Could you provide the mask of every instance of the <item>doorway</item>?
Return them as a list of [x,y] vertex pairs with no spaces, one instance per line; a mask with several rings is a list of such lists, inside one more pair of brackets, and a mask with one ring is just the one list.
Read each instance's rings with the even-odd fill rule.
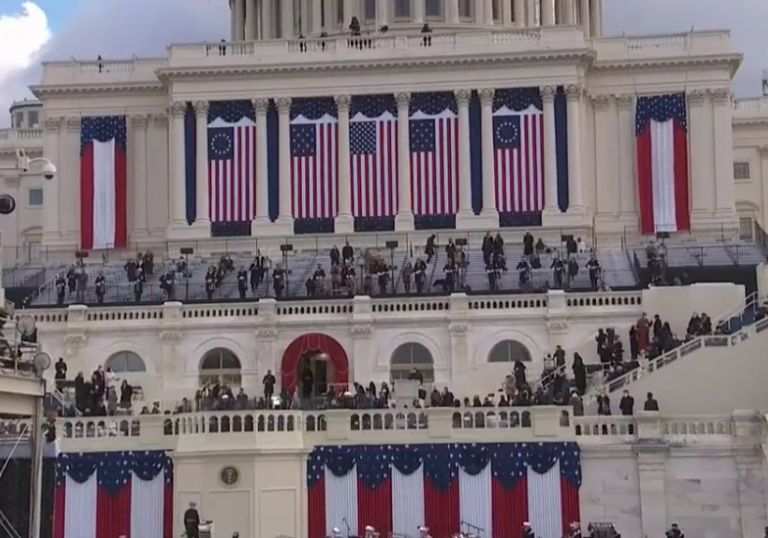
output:
[[309,399],[313,400],[322,398],[328,389],[329,378],[331,377],[331,372],[330,357],[325,353],[317,351],[309,351],[304,356],[300,362],[299,366],[298,377],[300,381],[302,399]]

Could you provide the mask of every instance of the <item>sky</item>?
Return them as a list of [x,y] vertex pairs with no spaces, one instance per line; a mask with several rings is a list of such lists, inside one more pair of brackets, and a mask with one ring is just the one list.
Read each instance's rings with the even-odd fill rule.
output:
[[[106,58],[125,58],[133,56],[163,56],[168,43],[218,40],[228,35],[228,0],[0,0],[0,127],[8,125],[7,109],[12,101],[30,96],[27,86],[41,80],[41,61],[73,58],[91,59],[100,54]],[[745,54],[745,59],[735,81],[736,95],[759,95],[761,88],[761,71],[768,68],[768,33],[765,24],[768,19],[768,0],[605,0],[605,35],[686,32],[695,29],[731,29],[734,50]]]

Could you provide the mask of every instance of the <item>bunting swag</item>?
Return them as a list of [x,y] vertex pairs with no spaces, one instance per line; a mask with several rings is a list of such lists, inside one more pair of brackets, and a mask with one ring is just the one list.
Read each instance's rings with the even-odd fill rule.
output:
[[398,155],[398,133],[397,106],[392,95],[353,97],[350,112],[350,168],[353,216],[359,218],[391,217],[397,213]]
[[[256,217],[256,178],[257,132],[253,110],[249,102],[236,101],[212,103],[208,115],[209,201],[209,212],[212,223],[249,222]],[[188,167],[195,167],[194,163],[187,163]]]
[[494,170],[497,205],[500,213],[540,213],[544,206],[544,126],[542,101],[538,89],[497,90],[494,101],[493,123],[494,143]]
[[107,116],[105,117],[86,117],[82,118],[80,155],[81,173],[81,248],[85,250],[116,248],[124,248],[127,244],[127,207],[126,116]]
[[363,535],[365,526],[372,525],[383,537],[390,534],[415,535],[418,526],[426,524],[435,538],[446,538],[462,530],[486,536],[518,536],[524,521],[530,521],[537,538],[559,538],[568,533],[568,524],[580,520],[579,491],[581,483],[580,450],[577,443],[498,443],[494,444],[457,444],[381,446],[318,447],[310,454],[307,469],[309,538],[320,538],[331,535],[334,527],[341,530],[343,536]]
[[643,234],[685,231],[690,228],[688,175],[687,134],[687,114],[685,93],[638,98],[636,114],[636,130],[641,228]]
[[290,126],[292,198],[293,216],[297,219],[326,219],[333,218],[337,215],[338,155],[338,125],[336,104],[332,98],[293,99]]
[[410,130],[411,186],[413,209],[415,215],[420,216],[456,215],[458,204],[458,181],[459,147],[457,106],[453,93],[440,92],[416,94],[412,97],[410,105]]
[[58,457],[54,510],[54,538],[168,538],[173,537],[173,465],[169,457],[163,452],[112,452],[108,453],[62,454]]

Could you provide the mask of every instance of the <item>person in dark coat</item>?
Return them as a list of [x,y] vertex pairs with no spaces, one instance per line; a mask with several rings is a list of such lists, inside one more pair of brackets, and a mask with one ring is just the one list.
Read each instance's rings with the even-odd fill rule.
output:
[[518,390],[526,384],[526,367],[521,360],[517,360],[514,365],[514,370],[515,384]]
[[483,239],[482,248],[484,263],[487,266],[489,266],[491,262],[491,257],[493,253],[493,245],[494,247],[493,239],[490,234],[490,232],[487,232]]
[[200,518],[194,502],[189,504],[189,508],[185,511],[183,521],[184,519],[184,526],[187,538],[199,538],[199,530]]
[[628,390],[624,390],[623,395],[620,401],[619,407],[623,416],[632,416],[634,409],[634,398],[629,394]]
[[238,272],[237,277],[239,296],[241,300],[246,299],[246,295],[248,287],[248,274],[244,267],[241,267],[240,271]]
[[632,325],[629,331],[629,335],[630,349],[631,359],[634,361],[638,359],[639,355],[639,346],[638,342],[636,326]]
[[98,304],[103,304],[106,290],[106,283],[105,278],[102,272],[99,272],[95,280],[95,290]]
[[61,356],[55,364],[55,380],[57,388],[61,390],[63,383],[66,379],[67,369],[67,365]]
[[431,263],[432,258],[435,256],[436,250],[436,236],[433,234],[428,237],[425,248],[424,252],[427,257],[427,264]]
[[534,251],[534,237],[530,232],[526,232],[523,239],[524,250],[523,255],[526,256],[531,256]]
[[264,393],[264,397],[267,401],[271,401],[271,399],[274,393],[274,387],[276,383],[275,377],[269,369],[263,379]]
[[651,392],[647,393],[647,398],[644,404],[644,411],[654,411],[659,412],[659,406],[658,401],[654,397]]
[[574,376],[574,385],[578,394],[582,397],[585,393],[586,389],[586,368],[581,357],[578,353],[574,353],[574,357],[572,369]]
[[350,246],[349,242],[346,242],[344,247],[342,249],[342,257],[344,262],[351,261],[349,262],[353,261],[354,255],[354,251],[352,247]]
[[524,538],[535,538],[535,535],[531,527],[530,523],[526,522],[523,524],[523,528],[521,532],[521,537]]

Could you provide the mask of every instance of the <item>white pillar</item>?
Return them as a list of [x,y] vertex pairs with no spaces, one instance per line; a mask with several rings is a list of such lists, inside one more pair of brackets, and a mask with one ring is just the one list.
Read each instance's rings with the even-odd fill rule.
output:
[[377,0],[376,4],[376,8],[377,28],[381,28],[383,26],[387,26],[390,24],[389,7],[389,0]]
[[347,95],[337,95],[335,99],[337,106],[339,134],[338,153],[338,193],[339,213],[335,220],[335,233],[349,233],[354,232],[354,219],[352,211],[351,193],[350,158],[350,109],[351,97]]
[[234,0],[235,4],[235,10],[236,30],[234,38],[234,41],[240,41],[244,40],[245,36],[245,0]]
[[274,0],[262,0],[261,6],[262,10],[261,16],[260,18],[262,27],[261,28],[261,39],[267,40],[275,38],[275,26],[273,4]]
[[544,215],[555,215],[560,214],[558,203],[558,188],[556,134],[555,111],[554,103],[557,90],[555,86],[545,86],[541,88],[541,92],[543,103],[544,125],[544,148],[545,202]]
[[281,3],[281,39],[290,39],[294,37],[294,19],[293,0],[282,0]]
[[147,224],[147,135],[148,116],[132,116],[131,121],[131,126],[133,130],[133,165],[132,169],[133,175],[133,212],[131,232],[131,239],[146,237],[148,229]]
[[244,36],[244,40],[249,41],[255,40],[257,37],[257,23],[256,0],[245,0]]
[[196,120],[196,215],[195,226],[201,228],[201,232],[206,235],[210,235],[210,224],[209,193],[208,178],[209,174],[208,169],[208,119],[209,103],[206,101],[196,101],[194,105]]
[[541,0],[542,17],[541,24],[543,26],[551,26],[555,24],[555,0]]
[[452,24],[460,24],[459,7],[459,0],[447,0],[446,2],[447,18],[448,22]]
[[528,26],[525,17],[526,10],[525,5],[525,0],[514,0],[514,25],[522,27]]
[[591,11],[591,27],[593,37],[598,37],[602,36],[602,0],[592,0]]
[[620,217],[625,226],[637,225],[637,212],[636,203],[638,191],[635,170],[636,163],[635,152],[636,140],[635,133],[634,96],[630,94],[616,96],[618,112],[617,139],[619,143],[619,179],[620,201]]
[[482,180],[483,205],[481,216],[485,217],[498,219],[498,214],[495,187],[494,162],[493,121],[493,104],[495,93],[494,89],[485,88],[478,91],[480,97],[481,111]]
[[582,88],[577,85],[571,85],[566,88],[568,124],[568,163],[569,185],[569,204],[568,213],[578,213],[584,210],[582,191],[581,135],[581,102]]
[[253,104],[255,112],[257,137],[256,160],[257,164],[256,169],[256,217],[254,220],[252,228],[252,235],[258,235],[265,230],[265,226],[270,225],[269,210],[268,170],[267,121],[267,112],[269,104],[269,99],[265,98],[253,99]]
[[666,475],[665,468],[666,450],[650,448],[637,451],[637,463],[639,484],[642,536],[663,536],[669,522],[667,518],[666,487]]
[[[595,168],[596,178],[596,208],[597,218],[603,229],[617,225],[616,218],[620,209],[620,189],[618,184],[620,180],[619,169],[619,151],[597,151],[596,156]],[[615,101],[613,96],[599,95],[591,99],[595,117],[595,129],[596,144],[598,148],[611,148],[617,141],[618,115]]]
[[591,23],[590,4],[590,0],[579,0],[580,17],[581,23],[586,37],[589,38],[591,35]]
[[732,112],[729,88],[719,88],[712,91],[713,118],[715,141],[714,147],[716,182],[716,212],[726,224],[736,223],[734,193],[733,162],[733,145]]
[[715,208],[715,180],[713,155],[714,149],[714,139],[712,115],[712,110],[704,92],[700,90],[693,90],[687,96],[689,119],[691,190],[692,222],[700,221],[712,216]]
[[760,217],[759,215],[761,227],[765,230],[768,226],[768,145],[758,146],[758,150],[760,157],[761,167],[761,175],[757,176],[761,183],[762,187],[761,191],[762,197],[762,211]]
[[485,25],[494,25],[493,8],[493,0],[483,0],[483,20]]
[[563,0],[563,20],[564,24],[569,25],[575,24],[575,11],[574,0]]
[[398,213],[396,219],[396,231],[412,231],[414,227],[414,216],[412,208],[411,185],[410,148],[410,114],[409,107],[411,94],[403,92],[395,95],[398,109],[398,160],[399,166],[398,189]]
[[458,111],[459,133],[459,211],[457,217],[457,228],[464,228],[458,223],[464,219],[471,219],[474,215],[472,204],[471,171],[470,142],[469,105],[471,94],[471,90],[458,90],[454,92],[456,98]]
[[235,6],[235,0],[229,0],[230,14],[230,41],[237,41],[237,16]]
[[529,27],[541,26],[541,19],[540,17],[541,13],[539,9],[537,9],[537,5],[535,0],[521,0],[525,1],[526,11],[526,25]]
[[184,119],[186,111],[186,102],[173,102],[170,108],[171,121],[170,138],[170,145],[172,158],[171,175],[171,226],[176,227],[186,227],[186,201],[185,178],[185,132]]
[[414,24],[424,24],[425,11],[424,0],[413,0],[413,11],[412,18]]
[[311,33],[316,36],[322,32],[323,28],[323,15],[322,11],[323,6],[321,2],[314,0],[311,3],[312,10],[311,15]]
[[279,211],[278,222],[282,224],[291,224],[293,220],[292,210],[291,167],[290,130],[290,120],[291,98],[284,97],[277,100],[279,119]]
[[[44,206],[43,219],[43,244],[48,244],[57,242],[61,239],[59,221],[60,202],[59,197],[59,185],[61,180],[59,176],[50,181],[44,181],[43,186],[43,200]],[[48,117],[44,122],[43,156],[53,162],[57,167],[61,167],[59,155],[60,134],[64,121],[62,117]]]
[[355,0],[338,0],[343,2],[343,14],[344,12],[343,29],[346,30],[350,23],[353,16],[357,16],[357,13],[355,9]]

